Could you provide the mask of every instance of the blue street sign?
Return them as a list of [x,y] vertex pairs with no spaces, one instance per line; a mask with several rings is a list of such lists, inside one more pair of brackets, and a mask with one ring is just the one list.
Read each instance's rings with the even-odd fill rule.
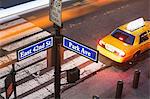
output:
[[65,37],[63,37],[63,47],[64,47],[79,54],[85,57],[90,59],[95,62],[98,62],[98,51],[88,47],[75,41]]
[[17,60],[19,61],[31,56],[42,51],[44,51],[44,50],[49,48],[53,46],[53,37],[49,37],[36,43],[32,45],[30,45],[26,47],[22,48],[22,49],[17,51]]

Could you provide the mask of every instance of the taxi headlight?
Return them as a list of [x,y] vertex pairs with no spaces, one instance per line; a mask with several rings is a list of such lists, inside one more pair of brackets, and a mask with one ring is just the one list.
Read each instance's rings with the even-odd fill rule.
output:
[[125,52],[121,50],[119,50],[117,51],[119,56],[124,57],[125,56]]
[[103,46],[104,45],[107,43],[103,42],[105,41],[99,40],[99,45]]

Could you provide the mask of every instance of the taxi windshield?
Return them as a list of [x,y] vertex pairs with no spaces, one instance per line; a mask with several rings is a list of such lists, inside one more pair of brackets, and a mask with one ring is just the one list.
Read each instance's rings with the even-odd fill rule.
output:
[[112,36],[123,42],[128,44],[133,45],[135,37],[135,36],[132,35],[126,32],[119,29],[114,30],[111,34]]

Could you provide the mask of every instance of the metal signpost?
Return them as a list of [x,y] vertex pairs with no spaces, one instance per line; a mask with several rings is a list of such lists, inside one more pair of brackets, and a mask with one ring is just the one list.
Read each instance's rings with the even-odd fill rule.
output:
[[54,93],[55,99],[60,99],[60,86],[61,86],[60,82],[61,66],[61,57],[60,53],[61,55],[60,51],[62,40],[61,41],[62,37],[61,39],[62,36],[60,34],[60,30],[62,26],[61,18],[62,14],[61,16],[62,4],[62,0],[50,0],[50,19],[53,23],[54,21],[54,28],[55,32],[54,41],[54,47],[52,49],[53,60],[52,63],[53,61],[52,65],[53,64],[55,68],[54,76],[55,76],[54,82],[55,80],[54,86],[55,90]]
[[[62,26],[61,16],[62,16],[61,12],[62,8],[62,0],[50,0],[50,16],[49,14],[50,22],[51,20],[54,24],[55,35],[54,36],[54,47],[52,49],[53,61],[52,61],[53,63],[52,64],[55,68],[54,76],[55,76],[54,88],[55,92],[54,90],[54,95],[55,99],[60,99],[60,86],[61,86],[60,82],[61,76],[60,78],[61,70],[61,57],[60,53],[61,54],[60,50],[62,42],[63,41],[63,48],[64,47],[79,54],[84,56],[96,62],[98,62],[98,51],[97,51],[86,46],[79,43],[77,43],[77,42],[67,38],[62,36],[62,35],[60,35],[60,30]],[[62,37],[63,37],[63,39],[62,41]]]
[[47,37],[42,40],[38,41],[38,42],[33,44],[20,49],[20,50],[17,51],[17,61],[19,61],[31,56],[36,54],[37,53],[38,53],[53,46],[53,37],[51,36],[49,37]]
[[63,37],[63,47],[64,47],[81,55],[85,57],[90,59],[95,62],[98,62],[98,51],[93,49],[89,47],[79,43],[76,41],[69,39],[71,38]]

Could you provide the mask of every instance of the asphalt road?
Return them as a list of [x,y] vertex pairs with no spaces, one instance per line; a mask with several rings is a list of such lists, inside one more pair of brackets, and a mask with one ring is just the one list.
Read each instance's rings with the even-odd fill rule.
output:
[[[107,35],[114,29],[121,25],[131,21],[140,17],[144,17],[145,20],[150,20],[149,11],[149,0],[120,0],[120,2],[117,2],[97,8],[97,10],[93,12],[77,18],[64,22],[63,28],[61,34],[62,34],[77,41],[96,49],[97,41]],[[140,56],[138,64],[134,65],[131,69],[119,67],[116,65],[115,67],[111,67],[103,71],[99,72],[94,76],[90,78],[84,82],[66,91],[61,96],[65,99],[69,99],[73,96],[74,97],[70,99],[91,99],[92,95],[96,94],[99,95],[105,99],[114,97],[115,87],[116,81],[121,79],[125,80],[125,83],[127,83],[126,92],[125,90],[124,96],[126,99],[130,99],[127,97],[131,97],[131,99],[143,99],[140,97],[144,97],[144,99],[148,99],[146,98],[149,97],[149,63],[150,65],[149,51],[148,51]],[[141,91],[132,91],[131,87],[130,87],[132,82],[131,81],[133,74],[134,69],[139,69],[142,71],[142,75],[140,83],[140,90],[142,90],[142,94],[141,95]],[[107,65],[113,65],[114,62],[107,58],[101,55],[99,57],[99,61],[100,61]],[[27,14],[29,15],[23,15],[22,17],[30,16],[32,14]],[[36,15],[40,16],[40,10]],[[51,31],[53,30],[47,28],[46,30]],[[31,21],[34,17],[30,17]],[[43,9],[46,11],[47,13],[47,9]],[[127,65],[126,67],[132,67]],[[109,79],[104,79],[106,78],[111,78]],[[130,92],[130,94],[127,93]],[[99,82],[101,83],[96,83]],[[104,83],[107,82],[109,83]],[[107,92],[110,91],[109,93]]]
[[[101,7],[96,11],[75,19],[65,22],[64,23],[64,27],[62,33],[64,35],[82,43],[96,49],[97,41],[102,38],[108,34],[114,29],[121,25],[131,21],[140,17],[144,17],[145,20],[149,20],[150,19],[148,7],[148,0],[126,0],[122,0],[121,2],[113,3],[112,4]],[[109,59],[100,55],[99,60],[108,65],[112,65],[113,63],[114,62]],[[146,58],[149,56],[147,55],[146,57],[144,56]],[[143,65],[145,65],[144,63]],[[148,52],[147,53],[148,55]]]
[[[136,19],[140,17],[142,17],[146,20],[150,20],[149,7],[149,0],[117,0],[120,2],[115,2],[102,6],[101,6],[94,11],[90,13],[83,16],[72,19],[68,21],[63,22],[63,26],[64,26],[61,33],[62,34],[79,42],[95,49],[99,39],[100,39],[107,35],[119,26],[129,22]],[[33,12],[22,16],[23,17],[29,20],[29,21],[40,17],[48,14],[48,8],[45,8],[45,9],[38,11]],[[116,66],[113,61],[101,55],[99,55],[99,60],[108,66]],[[141,55],[139,63],[145,59],[149,58],[149,51],[148,51],[143,55],[144,54]],[[66,5],[62,8],[65,9],[71,9],[74,4],[64,4]],[[123,67],[131,67],[127,64],[121,64],[122,68]],[[48,28],[45,29],[50,32],[53,32],[53,29],[48,27]],[[81,6],[83,5],[78,5],[80,6],[75,6],[76,9]],[[81,13],[79,12],[83,12],[82,10],[78,12]],[[143,64],[143,66],[145,65],[147,64]],[[119,65],[120,65],[120,64],[116,64]]]
[[[68,99],[72,97],[71,99],[91,99],[93,94],[94,95],[98,95],[103,99],[111,99],[115,97],[116,83],[118,80],[122,80],[125,82],[123,95],[123,99],[148,99],[150,96],[150,88],[149,79],[150,71],[149,67],[150,61],[149,53],[150,51],[148,51],[141,55],[137,64],[133,66],[126,65],[122,67],[117,66],[111,67],[103,71],[99,72],[94,76],[90,78],[82,83],[68,90],[62,94],[62,98],[64,99]],[[96,49],[97,40],[102,38],[111,32],[112,30],[121,25],[131,21],[140,17],[144,17],[145,20],[150,20],[149,11],[149,1],[147,0],[129,0],[131,1],[124,0],[124,1],[101,7],[94,12],[89,14],[70,21],[64,23],[64,28],[62,33],[66,36],[67,36],[82,43],[87,45]],[[133,74],[135,69],[137,69],[141,70],[141,76],[139,85],[139,89],[137,90],[132,89],[132,84]],[[99,60],[108,65],[112,65],[113,61],[101,55],[100,54],[99,59]]]
[[[93,97],[95,95],[100,97],[100,99],[115,99],[117,81],[119,80],[123,80],[124,84],[123,86],[122,97],[121,99],[149,99],[150,97],[150,76],[149,72],[150,70],[149,65],[144,66],[144,67],[140,65],[147,63],[148,65],[149,63],[149,59],[147,59],[141,62],[137,65],[130,69],[124,72],[113,67],[108,68],[102,71],[96,73],[95,75],[73,87],[67,90],[61,94],[62,99],[92,99],[92,95]],[[137,69],[141,70],[139,82],[138,87],[137,89],[133,89],[132,86],[134,74],[134,71]]]
[[[149,51],[148,51],[141,55],[137,64],[133,66],[125,65],[127,66],[121,67],[117,66],[111,67],[103,71],[99,72],[94,76],[81,83],[74,87],[66,91],[62,94],[62,99],[70,99],[70,97],[72,97],[71,99],[91,99],[93,94],[94,95],[98,95],[103,99],[111,99],[115,97],[116,83],[119,80],[123,80],[125,84],[124,83],[123,99],[149,99],[150,95],[150,86],[149,81],[150,71],[149,66],[150,62]],[[67,36],[82,43],[92,47],[96,49],[97,40],[102,38],[108,34],[114,29],[119,26],[123,24],[131,21],[140,17],[144,17],[146,21],[150,19],[149,13],[149,1],[147,0],[129,0],[131,1],[124,0],[127,2],[122,2],[116,3],[102,7],[98,9],[94,12],[89,14],[70,21],[64,23],[64,28],[62,33],[66,36]],[[135,90],[131,87],[132,85],[133,74],[135,69],[137,69],[141,70],[141,76],[139,84],[139,89]],[[100,54],[99,59],[99,60],[108,65],[112,65],[113,61],[101,55]]]

